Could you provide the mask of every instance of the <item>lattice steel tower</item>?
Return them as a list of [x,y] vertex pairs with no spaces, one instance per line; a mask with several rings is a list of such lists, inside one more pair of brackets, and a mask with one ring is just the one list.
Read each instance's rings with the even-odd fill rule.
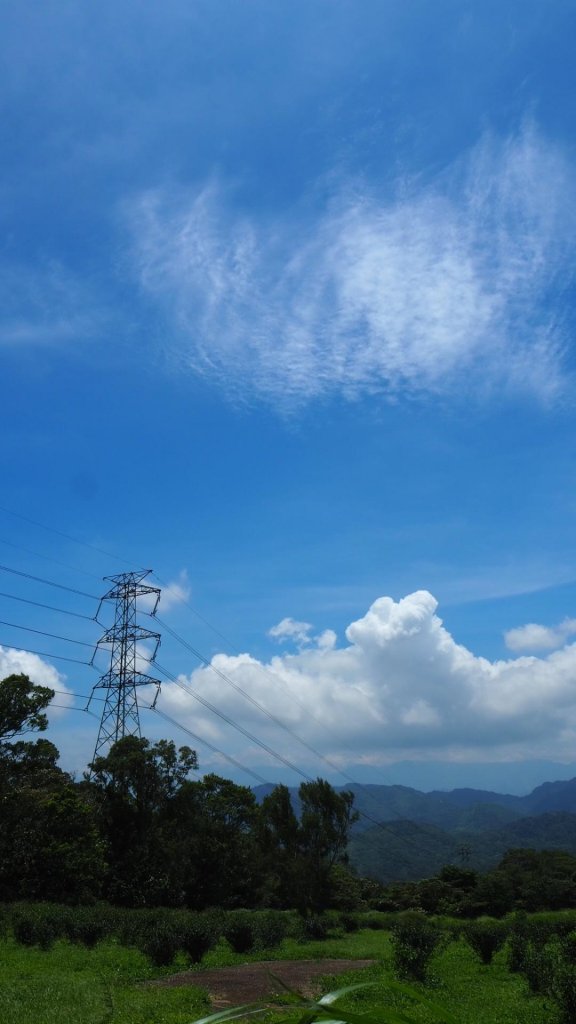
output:
[[134,735],[140,737],[140,728],[137,687],[155,685],[154,706],[160,687],[160,681],[137,670],[137,664],[145,656],[137,651],[137,643],[151,640],[155,646],[149,658],[147,651],[145,657],[151,664],[154,660],[160,643],[160,635],[137,624],[137,598],[147,596],[152,600],[151,615],[155,615],[160,597],[160,589],[143,584],[142,580],[153,570],[144,570],[137,572],[129,572],[103,578],[114,585],[101,599],[97,617],[104,602],[115,601],[114,623],[97,642],[93,659],[100,648],[105,645],[110,651],[110,668],[93,688],[88,707],[97,689],[106,689],[106,696],[93,758],[106,755],[110,747],[123,736]]

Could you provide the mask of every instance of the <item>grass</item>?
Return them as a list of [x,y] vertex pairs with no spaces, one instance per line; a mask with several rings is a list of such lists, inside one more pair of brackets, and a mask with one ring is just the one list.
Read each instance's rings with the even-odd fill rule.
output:
[[200,969],[229,966],[250,962],[290,960],[339,959],[381,959],[384,946],[387,942],[386,933],[364,930],[319,941],[309,941],[303,943],[293,938],[285,938],[280,946],[270,951],[255,949],[248,953],[240,954],[234,953],[226,942],[221,940],[215,948],[207,953],[203,959]]
[[[141,983],[170,974],[185,965],[165,969],[151,968],[143,954],[106,940],[91,950],[59,941],[49,952],[20,947],[10,939],[0,943],[0,1021],[4,1024],[189,1024],[211,1012],[206,993],[198,987],[165,988],[145,985]],[[524,979],[508,972],[503,951],[497,953],[491,966],[483,966],[463,941],[452,942],[433,962],[429,987],[414,986],[424,995],[448,1009],[460,1024],[558,1024],[557,1010],[540,997],[529,996]],[[325,981],[324,991],[363,981],[372,982],[371,987],[346,995],[337,1006],[378,1017],[378,1008],[387,1007],[406,1014],[421,1024],[433,1024],[431,1012],[391,989],[391,953],[388,933],[363,930],[337,938],[302,944],[288,938],[277,951],[234,954],[224,941],[206,956],[201,967],[217,967],[262,960],[341,958],[346,959],[376,959],[375,966],[360,971],[354,970]],[[279,1018],[274,1014],[264,1019],[272,1024]]]
[[144,987],[143,982],[170,972],[150,968],[145,957],[137,951],[107,941],[90,950],[60,941],[48,952],[22,947],[10,939],[0,944],[0,1021],[4,1024],[122,1024],[187,1024],[208,1011],[209,1003],[205,992],[197,987],[177,988]]
[[[498,953],[490,966],[482,965],[462,939],[452,943],[434,959],[429,983],[426,987],[415,984],[414,988],[428,996],[436,1003],[447,1008],[460,1024],[558,1024],[557,1010],[546,1000],[529,995],[526,983],[520,976],[510,974],[506,966],[504,952]],[[410,1018],[423,1024],[432,1024],[434,1018],[428,1011],[393,991],[388,984],[394,977],[386,963],[357,972],[348,972],[333,979],[327,979],[328,987],[341,987],[361,980],[372,982],[373,986],[355,993],[343,1000],[342,1005],[364,1012],[374,1011],[378,1007],[391,1007],[410,1014]]]

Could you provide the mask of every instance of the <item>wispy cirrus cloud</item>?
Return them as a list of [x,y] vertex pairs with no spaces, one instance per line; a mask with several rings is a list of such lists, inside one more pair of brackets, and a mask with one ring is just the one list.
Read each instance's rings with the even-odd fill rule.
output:
[[258,397],[285,406],[336,393],[352,400],[366,393],[403,394],[491,391],[495,387],[530,393],[545,401],[562,391],[564,335],[560,299],[573,255],[574,174],[561,152],[529,128],[506,143],[487,139],[432,184],[417,185],[392,198],[382,198],[373,187],[347,186],[318,212],[298,216],[291,211],[271,222],[233,212],[226,192],[212,184],[191,195],[156,189],[140,196],[130,210],[135,265],[143,291],[164,309],[169,320],[169,348],[182,366],[217,379],[231,396]]

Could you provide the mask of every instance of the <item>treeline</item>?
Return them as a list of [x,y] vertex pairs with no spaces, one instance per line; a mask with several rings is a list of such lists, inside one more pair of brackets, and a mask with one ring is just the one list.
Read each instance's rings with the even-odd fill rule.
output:
[[18,736],[47,727],[45,709],[54,694],[47,688],[33,685],[25,675],[12,675],[0,683],[0,901],[43,900],[80,904],[102,899],[124,907],[179,907],[191,909],[244,907],[295,908],[304,913],[320,911],[329,906],[342,879],[336,868],[345,861],[349,829],[354,818],[352,794],[338,793],[323,779],[303,784],[299,789],[300,813],[296,818],[287,787],[278,785],[259,805],[251,789],[212,774],[195,781],[190,775],[197,766],[196,752],[163,739],[155,743],[133,736],[120,739],[107,754],[91,763],[89,776],[78,783],[59,767],[57,747],[43,738],[25,741]]
[[[456,865],[445,865],[437,875],[414,882],[403,882],[385,886],[373,881],[369,897],[370,907],[389,912],[417,910],[428,914],[462,918],[474,918],[486,915],[498,918],[516,911],[533,912],[576,909],[576,856],[560,851],[542,851],[517,849],[508,851],[494,869],[484,874]],[[364,894],[368,895],[368,882],[363,883]]]
[[102,901],[124,908],[171,908],[202,911],[207,908],[296,909],[303,915],[317,914],[330,907],[343,911],[374,910],[394,912],[415,910],[467,919],[485,915],[500,917],[511,912],[576,908],[576,856],[558,851],[510,850],[490,872],[481,874],[462,865],[446,865],[433,877],[389,885],[356,876],[345,865],[350,828],[356,819],[351,792],[337,792],[322,779],[300,785],[296,816],[288,787],[278,785],[258,803],[252,790],[212,774],[199,780],[192,777],[197,765],[196,752],[166,740],[155,742],[127,736],[91,764],[89,776],[78,782],[60,768],[58,749],[44,738],[22,739],[22,735],[42,731],[47,723],[45,710],[53,695],[52,690],[32,684],[25,675],[13,675],[0,682],[0,902],[41,901],[79,905]]

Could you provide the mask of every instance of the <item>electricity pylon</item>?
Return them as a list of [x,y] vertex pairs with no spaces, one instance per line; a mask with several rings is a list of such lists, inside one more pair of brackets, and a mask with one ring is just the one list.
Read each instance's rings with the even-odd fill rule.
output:
[[[115,601],[114,623],[97,642],[92,662],[99,649],[104,646],[110,650],[110,667],[93,688],[88,707],[97,689],[105,689],[106,695],[93,760],[100,756],[105,756],[112,745],[121,738],[131,735],[141,737],[137,692],[139,686],[155,686],[154,707],[160,688],[160,681],[139,671],[137,665],[143,658],[150,663],[154,662],[161,638],[159,634],[139,626],[136,621],[138,597],[146,596],[152,600],[151,616],[155,614],[160,598],[160,589],[143,584],[142,580],[153,570],[136,571],[103,578],[115,585],[101,598],[96,619],[104,602]],[[138,643],[151,640],[155,647],[150,655],[137,651]]]

